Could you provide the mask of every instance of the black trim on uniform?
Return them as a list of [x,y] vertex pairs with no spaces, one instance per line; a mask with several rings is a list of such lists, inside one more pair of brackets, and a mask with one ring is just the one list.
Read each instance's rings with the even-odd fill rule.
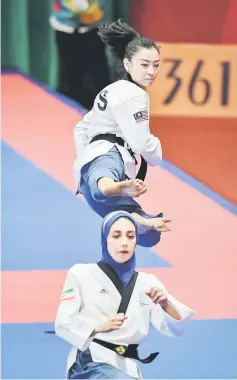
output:
[[[117,313],[126,313],[137,279],[138,273],[135,271],[133,275],[127,286],[124,287],[122,282],[112,267],[108,264],[101,261],[97,263],[97,264],[104,273],[108,276],[115,286],[121,295],[121,301]],[[100,340],[101,339],[94,338],[93,341],[98,344],[113,351],[122,356],[135,359],[145,364],[150,363],[156,358],[159,353],[158,352],[152,353],[146,358],[142,359],[139,356],[138,350],[139,344],[131,344],[127,346],[118,345]]]

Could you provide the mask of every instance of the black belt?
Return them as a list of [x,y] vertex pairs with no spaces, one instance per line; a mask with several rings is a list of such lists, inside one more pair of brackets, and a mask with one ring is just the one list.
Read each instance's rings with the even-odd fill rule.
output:
[[[131,148],[126,148],[126,143],[125,142],[121,137],[117,137],[115,134],[111,134],[107,133],[105,134],[101,134],[94,136],[90,142],[91,143],[100,140],[106,140],[110,142],[115,144],[116,143],[120,145],[121,146],[125,147],[133,158],[134,158],[137,165],[137,161],[134,153]],[[140,179],[144,181],[146,176],[147,170],[147,163],[143,157],[141,155],[141,162],[139,170],[136,176],[137,179]]]
[[144,364],[146,364],[150,363],[156,358],[159,353],[158,352],[154,353],[151,353],[147,358],[143,359],[140,358],[138,352],[138,346],[137,344],[133,344],[126,346],[120,345],[116,345],[112,343],[106,342],[99,339],[94,338],[93,341],[94,342],[102,346],[115,352],[121,356],[128,358],[130,358],[135,359]]

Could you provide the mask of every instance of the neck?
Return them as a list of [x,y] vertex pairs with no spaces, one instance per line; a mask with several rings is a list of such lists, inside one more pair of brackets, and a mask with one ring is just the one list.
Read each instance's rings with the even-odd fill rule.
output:
[[131,75],[128,73],[127,74],[127,80],[133,83],[139,87],[145,90],[145,87],[141,85],[140,85],[132,79]]

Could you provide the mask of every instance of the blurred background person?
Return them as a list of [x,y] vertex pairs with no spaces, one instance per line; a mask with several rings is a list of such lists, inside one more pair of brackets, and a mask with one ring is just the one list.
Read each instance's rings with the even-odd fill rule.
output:
[[109,84],[109,67],[106,54],[105,46],[102,42],[97,33],[98,29],[98,25],[104,16],[102,5],[102,1],[88,0],[54,0],[52,4],[53,8],[50,18],[50,25],[55,31],[55,38],[57,47],[58,65],[58,91],[78,102],[88,109],[92,108],[94,99],[99,91]]

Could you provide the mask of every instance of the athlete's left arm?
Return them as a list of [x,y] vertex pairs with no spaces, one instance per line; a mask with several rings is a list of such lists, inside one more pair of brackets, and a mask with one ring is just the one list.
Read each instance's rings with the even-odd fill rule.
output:
[[151,281],[151,287],[146,293],[153,301],[151,312],[151,322],[157,330],[166,335],[179,336],[183,334],[193,316],[195,312],[187,306],[183,304],[176,299],[170,294],[167,291],[162,283],[154,275],[150,275]]
[[129,99],[117,107],[113,111],[114,117],[118,125],[121,130],[123,137],[128,144],[135,153],[142,155],[149,165],[154,166],[158,165],[162,159],[162,149],[161,144],[159,139],[152,134],[151,135],[149,124],[149,106],[145,95],[140,95]]

